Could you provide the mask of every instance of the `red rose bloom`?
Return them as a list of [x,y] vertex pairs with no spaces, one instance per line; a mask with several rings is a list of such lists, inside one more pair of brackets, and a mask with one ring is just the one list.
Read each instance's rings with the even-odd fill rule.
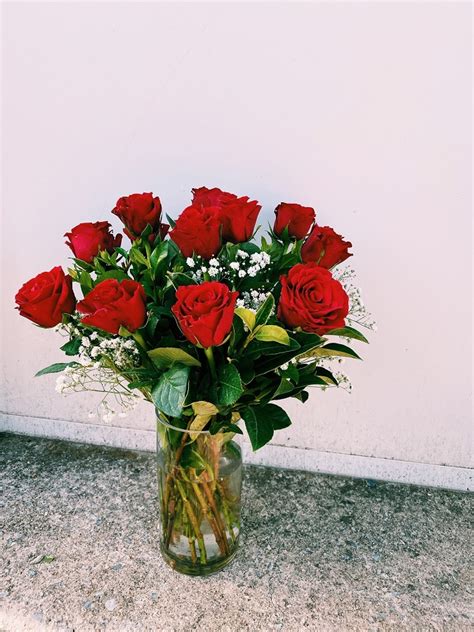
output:
[[311,207],[307,207],[292,203],[280,203],[275,210],[276,217],[273,230],[277,236],[281,235],[286,227],[288,227],[288,232],[290,236],[299,239],[303,239],[307,234],[315,219],[315,210]]
[[191,257],[194,253],[208,260],[219,251],[221,247],[221,232],[220,213],[218,207],[206,207],[198,206],[193,204],[185,209],[178,218],[174,227],[170,233],[170,237],[178,246],[185,257]]
[[152,228],[152,234],[149,241],[153,241],[158,232],[163,239],[170,227],[166,224],[162,224],[161,219],[162,209],[159,197],[153,197],[152,193],[139,193],[119,198],[112,213],[119,217],[125,226],[124,232],[132,241],[138,238],[149,224]]
[[43,272],[24,284],[16,294],[15,299],[20,314],[41,326],[49,328],[55,326],[61,322],[63,313],[71,314],[75,309],[76,301],[72,288],[72,280],[69,275],[65,275],[61,267],[57,266],[48,272]]
[[331,227],[321,227],[316,225],[304,243],[301,250],[301,255],[303,262],[315,262],[320,266],[329,269],[344,261],[353,254],[347,251],[352,246],[351,242],[344,241],[343,237],[335,232]]
[[282,288],[278,308],[278,318],[291,328],[299,327],[304,331],[315,333],[321,335],[335,328],[344,327],[349,307],[348,296],[340,283],[332,277],[330,271],[313,263],[298,264],[291,268],[286,276],[281,276],[280,280]]
[[177,300],[171,309],[184,335],[192,344],[201,346],[205,348],[222,344],[231,329],[238,292],[232,292],[224,283],[215,282],[206,282],[199,285],[180,286],[176,293]]
[[212,206],[219,209],[222,226],[222,236],[225,241],[230,241],[234,243],[238,243],[248,241],[252,236],[261,206],[255,201],[250,201],[248,197],[237,198],[234,194],[222,191],[217,188],[210,189],[202,187],[197,189],[193,189],[193,206],[200,206],[207,207]]
[[101,249],[109,252],[113,252],[114,248],[119,247],[122,240],[122,235],[118,234],[115,238],[110,231],[111,227],[110,222],[104,221],[92,223],[81,223],[70,230],[72,231],[63,235],[70,240],[65,242],[71,249],[75,257],[90,264]]
[[146,298],[145,291],[142,285],[134,280],[128,279],[119,282],[117,279],[106,279],[98,284],[84,299],[77,304],[77,310],[87,315],[80,320],[83,324],[102,329],[113,334],[118,334],[121,325],[125,327],[133,333],[144,324],[146,319]]
[[252,236],[261,206],[255,201],[249,201],[248,196],[227,201],[221,206],[220,213],[223,239],[234,243],[238,243],[248,241]]
[[217,188],[209,189],[205,187],[201,187],[192,189],[193,197],[193,205],[202,206],[221,206],[225,202],[233,199],[237,199],[237,196],[231,193],[225,192]]

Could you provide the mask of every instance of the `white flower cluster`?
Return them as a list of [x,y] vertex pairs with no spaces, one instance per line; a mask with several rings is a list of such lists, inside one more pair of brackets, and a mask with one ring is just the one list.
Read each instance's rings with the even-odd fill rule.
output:
[[133,339],[120,337],[106,338],[99,335],[98,332],[93,332],[88,336],[83,334],[79,351],[79,357],[78,361],[85,366],[92,364],[97,368],[101,366],[101,360],[110,360],[119,369],[131,368],[140,364],[140,355],[135,342]]
[[250,254],[242,250],[238,250],[236,256],[236,261],[229,263],[230,267],[236,274],[239,278],[243,278],[247,276],[254,277],[270,265],[271,259],[267,253],[263,252],[257,252]]
[[334,271],[334,278],[341,283],[349,298],[349,313],[347,319],[349,325],[359,325],[371,330],[376,331],[376,323],[372,316],[365,306],[362,298],[361,289],[354,285],[355,274],[355,270],[350,267]]
[[81,343],[78,349],[78,357],[77,361],[84,366],[88,366],[92,365],[96,368],[100,368],[103,364],[102,359],[107,365],[107,361],[111,362],[119,369],[125,369],[139,366],[140,362],[140,355],[135,341],[131,338],[125,338],[118,336],[108,337],[97,331],[88,331],[78,327],[76,323],[73,321],[67,324],[60,324],[56,328],[63,336],[68,337],[72,340],[81,337]]
[[249,276],[253,278],[270,265],[271,259],[267,253],[263,252],[258,252],[250,254],[244,251],[239,249],[236,254],[236,260],[228,264],[221,261],[218,258],[214,257],[207,261],[198,256],[186,258],[186,262],[190,275],[194,281],[201,282],[207,278],[212,280],[216,280],[222,277],[226,277],[233,281]]
[[214,257],[209,260],[209,262],[205,261],[200,257],[195,257],[195,259],[189,257],[185,260],[187,265],[191,270],[191,276],[195,281],[200,282],[204,280],[206,275],[215,281],[220,276],[224,269],[222,265],[217,258]]
[[256,312],[259,308],[266,300],[270,293],[264,291],[260,288],[254,290],[241,292],[236,302],[236,307],[243,307]]
[[[109,398],[113,399],[120,410],[118,417],[124,417],[135,408],[140,398],[135,392],[130,391],[127,387],[127,381],[112,370],[103,368],[98,368],[94,365],[85,366],[79,365],[67,367],[56,380],[56,391],[61,394],[66,395],[77,392],[89,391],[103,393],[104,397],[97,407],[97,412],[104,421],[108,423],[112,421],[117,414],[116,410],[110,405]],[[89,418],[95,417],[96,413],[91,411]]]

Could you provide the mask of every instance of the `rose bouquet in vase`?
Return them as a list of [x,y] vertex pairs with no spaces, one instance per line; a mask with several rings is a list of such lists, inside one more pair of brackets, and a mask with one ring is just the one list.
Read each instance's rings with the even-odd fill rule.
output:
[[[122,235],[113,236],[109,222],[81,223],[66,234],[74,257],[66,275],[60,267],[44,272],[24,284],[15,297],[20,314],[44,328],[56,327],[67,339],[61,348],[71,360],[46,367],[37,374],[59,373],[56,390],[66,393],[88,390],[104,393],[98,409],[106,421],[130,411],[138,400],[144,398],[155,407],[157,422],[157,454],[161,526],[161,549],[166,562],[183,573],[202,575],[220,569],[230,561],[237,550],[240,529],[241,451],[234,439],[245,430],[255,451],[271,440],[274,432],[291,424],[286,412],[277,402],[292,396],[305,403],[310,386],[348,388],[347,378],[333,368],[339,359],[360,357],[347,344],[352,340],[367,341],[356,326],[374,326],[353,283],[353,269],[339,266],[350,257],[351,244],[329,227],[316,225],[314,208],[281,202],[268,237],[255,242],[255,226],[261,207],[255,200],[204,187],[193,190],[193,201],[176,219],[163,223],[160,199],[147,192],[120,198],[112,212],[120,218],[130,242],[129,248],[122,247]],[[73,283],[79,287],[82,297],[73,289]]]

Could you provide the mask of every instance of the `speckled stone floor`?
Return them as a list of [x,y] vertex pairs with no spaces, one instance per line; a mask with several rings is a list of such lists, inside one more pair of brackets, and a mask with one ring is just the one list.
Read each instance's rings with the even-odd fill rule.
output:
[[243,547],[229,568],[209,578],[193,578],[175,574],[162,561],[158,552],[154,455],[3,434],[1,440],[4,521],[0,597],[0,630],[123,631],[213,631],[392,630],[471,630],[473,626],[470,529],[469,521],[473,497],[460,493],[274,469],[246,467]]

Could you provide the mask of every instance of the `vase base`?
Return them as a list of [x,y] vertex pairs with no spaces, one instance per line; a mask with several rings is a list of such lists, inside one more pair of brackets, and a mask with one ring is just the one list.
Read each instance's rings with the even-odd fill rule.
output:
[[172,554],[161,545],[161,553],[164,560],[172,569],[180,573],[193,576],[206,576],[217,572],[230,564],[236,556],[238,550],[237,546],[226,558],[219,558],[214,561],[211,561],[205,564],[193,563],[190,559],[186,559]]

